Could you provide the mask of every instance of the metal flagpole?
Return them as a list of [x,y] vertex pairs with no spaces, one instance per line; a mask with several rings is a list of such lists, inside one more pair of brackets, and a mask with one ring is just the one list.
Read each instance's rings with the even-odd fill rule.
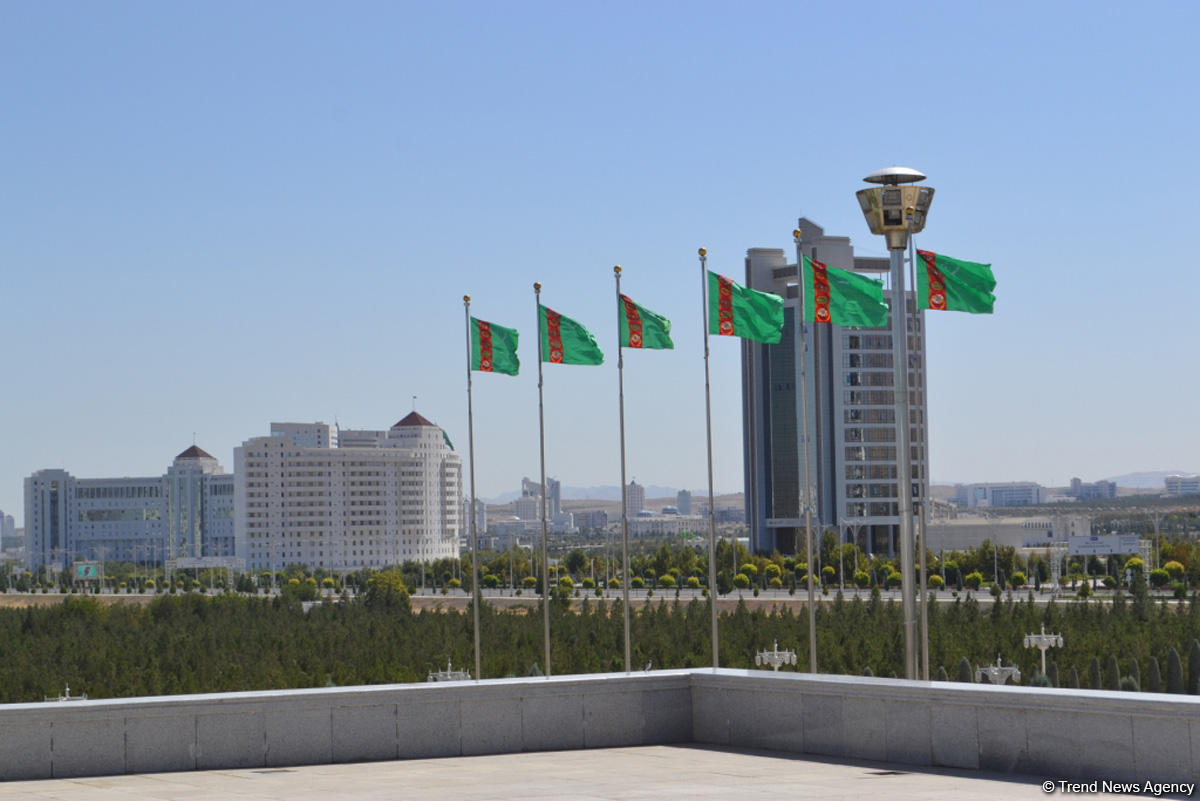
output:
[[816,624],[814,571],[814,556],[812,536],[812,512],[813,504],[810,474],[807,376],[805,352],[805,340],[803,334],[803,315],[805,294],[803,260],[801,245],[801,231],[797,228],[793,233],[796,251],[799,290],[794,321],[796,362],[800,376],[799,384],[801,396],[802,434],[797,439],[798,457],[803,459],[802,479],[804,486],[798,498],[804,504],[807,575],[809,637],[809,673],[817,673]]
[[481,677],[480,619],[481,593],[479,582],[477,539],[475,465],[473,436],[472,377],[471,370],[472,362],[471,343],[470,295],[463,295],[466,321],[468,418],[468,432],[470,471],[470,527],[472,567],[474,647],[474,678],[478,681]]
[[547,679],[551,676],[550,646],[550,581],[547,542],[547,502],[545,456],[544,427],[543,378],[541,344],[542,329],[541,324],[542,317],[540,300],[541,282],[535,282],[534,286],[537,309],[538,353],[539,438],[540,449],[541,503],[541,550],[543,566],[544,648],[544,674]]
[[[618,373],[619,395],[621,493],[622,564],[623,568],[622,580],[624,616],[624,654],[625,672],[631,672],[631,616],[629,590],[630,569],[629,565],[626,470],[624,401],[623,388],[623,350],[620,332],[620,322],[618,318],[617,334],[618,342]],[[621,267],[618,265],[613,267],[616,285],[617,315],[622,314],[622,304],[620,288]]]
[[[715,499],[713,485],[712,437],[709,357],[709,320],[708,279],[706,263],[707,249],[702,247],[698,249],[702,287],[702,299],[704,346],[705,388],[707,453],[707,465],[710,533],[709,540],[709,579],[708,586],[711,611],[711,622],[712,660],[714,669],[719,667],[718,619],[717,610]],[[732,544],[736,555],[736,538]]]
[[[922,433],[920,448],[921,458],[920,463],[922,472],[917,480],[918,494],[918,538],[920,603],[919,604],[921,640],[921,671],[923,680],[930,681],[929,657],[927,568],[926,559],[926,525],[928,500],[926,490],[929,466],[927,447],[928,440],[927,419],[928,413],[926,387],[927,375],[927,349],[922,347],[920,359],[920,369],[913,372],[920,377],[918,386],[920,415],[918,430]],[[910,280],[914,293],[914,306],[917,323],[914,339],[923,340],[925,335],[924,310],[917,305],[916,281],[915,242],[910,231],[909,246]],[[907,215],[911,225],[912,209]]]

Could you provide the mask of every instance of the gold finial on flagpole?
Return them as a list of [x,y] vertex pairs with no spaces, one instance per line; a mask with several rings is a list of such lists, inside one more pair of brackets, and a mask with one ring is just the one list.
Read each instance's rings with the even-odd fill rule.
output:
[[802,238],[802,232],[798,229],[793,229],[793,237],[798,243]]
[[702,257],[706,256],[707,254],[707,249],[701,246],[698,250],[698,254]]
[[619,265],[615,265],[613,269],[613,270],[616,275],[620,275],[622,270],[621,266]]
[[470,304],[469,303],[471,299],[469,294],[465,294],[463,297],[464,303]]
[[540,290],[542,286],[540,282],[535,282],[533,286],[534,286],[535,291],[540,291]]

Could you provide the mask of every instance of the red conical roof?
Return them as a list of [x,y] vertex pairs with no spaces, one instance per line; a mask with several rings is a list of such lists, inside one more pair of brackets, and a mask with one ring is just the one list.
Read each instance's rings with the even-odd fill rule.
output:
[[415,411],[414,411],[396,423],[393,428],[399,427],[420,426],[424,426],[437,428],[438,426],[427,419]]

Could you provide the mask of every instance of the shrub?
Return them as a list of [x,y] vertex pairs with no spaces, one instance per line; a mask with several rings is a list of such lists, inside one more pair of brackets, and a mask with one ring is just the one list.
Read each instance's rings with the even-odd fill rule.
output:
[[1182,600],[1187,597],[1187,585],[1183,582],[1175,582],[1173,585],[1173,594],[1174,598]]
[[749,587],[750,581],[745,573],[739,573],[734,576],[733,584],[737,589],[745,589]]
[[497,574],[489,573],[483,576],[481,580],[484,587],[492,589],[498,588],[500,585],[500,578]]
[[1162,567],[1169,575],[1172,580],[1178,580],[1182,578],[1185,571],[1184,567],[1179,561],[1172,560],[1165,563]]
[[675,577],[669,573],[666,573],[659,577],[658,582],[659,586],[664,589],[673,589],[676,585]]
[[833,582],[836,576],[836,570],[831,566],[827,565],[821,568],[821,579],[823,584],[829,584]]
[[753,563],[745,563],[740,567],[739,572],[740,574],[745,575],[749,578],[756,578],[758,574],[758,569]]
[[581,584],[584,589],[594,589],[596,586],[596,581],[589,577],[582,580]]
[[1102,580],[1102,582],[1106,588],[1111,589],[1115,588],[1117,585],[1117,580],[1113,576],[1109,575],[1105,575]]
[[632,589],[641,589],[645,588],[645,582],[643,578],[639,576],[635,576],[630,580],[630,585]]
[[1114,654],[1109,656],[1107,668],[1107,689],[1115,691],[1121,689],[1121,679],[1118,660]]
[[569,576],[561,576],[558,582],[558,586],[563,589],[568,591],[574,589],[574,580]]
[[889,588],[894,588],[900,586],[902,582],[902,575],[897,571],[891,571],[886,578],[886,583]]
[[1091,597],[1093,593],[1090,582],[1085,580],[1085,581],[1080,582],[1077,592],[1078,597],[1083,598]]
[[1122,691],[1138,692],[1140,689],[1137,679],[1132,676],[1126,676],[1120,679],[1119,688]]
[[944,581],[939,574],[933,574],[927,578],[927,586],[933,589],[940,589],[944,587]]
[[869,586],[870,580],[869,574],[864,571],[860,570],[853,573],[853,583],[860,589],[864,589]]
[[523,588],[529,590],[536,588],[539,584],[538,578],[534,576],[527,576],[523,578],[521,583]]
[[1029,686],[1034,687],[1050,687],[1052,684],[1048,676],[1038,671],[1033,674],[1030,679]]
[[610,589],[619,589],[621,586],[620,580],[615,577],[610,577],[607,584]]
[[970,663],[965,656],[960,659],[958,664],[956,676],[956,681],[964,683],[973,683],[973,672]]
[[1093,656],[1089,664],[1089,688],[1097,690],[1102,688],[1102,680],[1100,663],[1098,657]]
[[686,586],[690,589],[697,589],[701,586],[699,577],[693,576],[689,576],[686,581]]
[[1140,572],[1144,570],[1145,566],[1144,560],[1137,556],[1132,556],[1124,564],[1124,570],[1128,570],[1136,572]]
[[771,578],[768,583],[768,584],[771,589],[780,589],[782,586],[782,580],[777,576]]
[[982,583],[983,579],[981,572],[975,571],[964,576],[964,583],[969,589],[978,590]]
[[939,665],[935,675],[935,680],[941,682],[948,682],[949,680],[948,675],[943,665]]
[[[1027,582],[1025,574],[1019,571],[1014,571],[1010,580],[1012,588],[1018,588],[1024,586]],[[1042,686],[1041,684],[1036,686]]]

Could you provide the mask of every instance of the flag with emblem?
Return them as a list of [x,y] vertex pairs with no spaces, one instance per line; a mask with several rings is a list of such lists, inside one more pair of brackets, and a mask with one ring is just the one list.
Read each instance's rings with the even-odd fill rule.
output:
[[603,363],[603,354],[591,332],[577,322],[539,303],[539,323],[540,357],[543,362],[563,364],[598,365]]
[[965,261],[929,251],[917,250],[918,262],[915,269],[916,275],[917,307],[923,309],[959,311],[978,314],[992,314],[995,298],[993,293],[996,283],[990,264]]
[[673,343],[670,338],[671,322],[666,318],[636,303],[626,295],[620,295],[618,312],[619,340],[622,347],[649,349],[673,349]]
[[781,340],[784,316],[782,298],[773,294],[745,288],[728,278],[708,270],[709,334],[740,337],[767,344],[776,344]]
[[805,321],[855,327],[885,327],[888,323],[889,308],[883,297],[883,285],[881,281],[850,271],[834,268],[805,255],[803,259],[802,277]]
[[517,354],[519,331],[471,317],[471,369],[486,372],[495,372],[516,376],[519,370],[519,360]]

